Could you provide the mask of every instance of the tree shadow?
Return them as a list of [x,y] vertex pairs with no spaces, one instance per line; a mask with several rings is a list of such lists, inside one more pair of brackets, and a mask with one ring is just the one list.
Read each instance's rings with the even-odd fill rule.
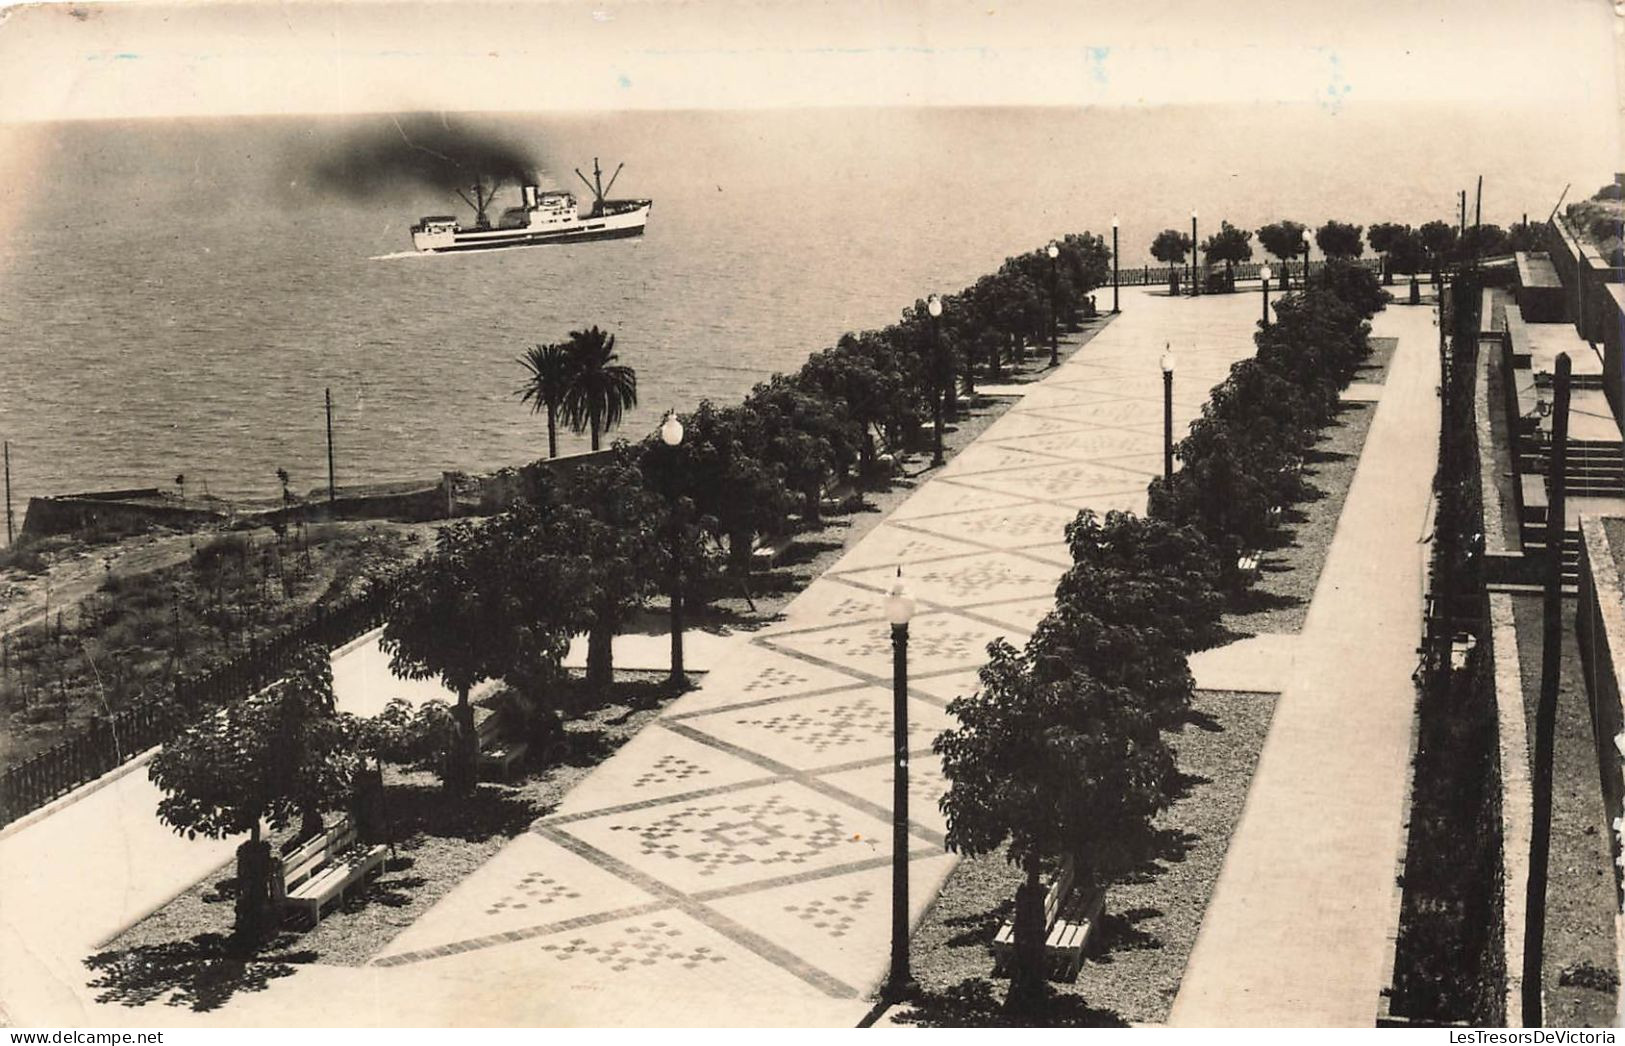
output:
[[1107,912],[1102,915],[1098,935],[1089,943],[1088,954],[1093,962],[1112,963],[1112,953],[1157,950],[1164,948],[1164,941],[1156,935],[1139,928],[1139,924],[1166,914],[1159,908],[1139,907],[1117,912]]
[[410,858],[398,859],[385,862],[385,872],[374,879],[362,890],[353,890],[346,894],[341,903],[340,909],[346,913],[355,913],[374,903],[390,907],[399,908],[409,905],[414,898],[412,893],[430,881],[421,875],[389,875],[390,866],[398,863],[407,868],[416,863]]
[[397,848],[409,851],[416,848],[422,837],[457,839],[470,842],[482,842],[499,835],[510,838],[527,828],[537,815],[533,803],[499,786],[483,783],[468,797],[448,797],[439,784],[397,783],[386,788],[385,805],[392,835],[400,841]]
[[997,906],[985,912],[968,914],[944,920],[944,924],[960,931],[945,941],[945,946],[962,948],[988,945],[1000,926],[1011,917],[1014,909],[1014,896],[1006,896]]
[[1183,722],[1207,733],[1224,733],[1224,728],[1217,718],[1206,712],[1193,708],[1186,710]]
[[1286,609],[1304,604],[1303,597],[1288,594],[1274,593],[1254,588],[1249,588],[1230,594],[1227,599],[1225,613],[1244,615]]
[[[843,548],[844,542],[837,540],[811,540],[798,538],[779,558],[778,565],[783,568],[792,568],[809,564],[823,553]],[[823,524],[825,529],[838,525],[844,527],[851,526],[848,522],[843,521],[838,524],[832,523]]]
[[317,953],[309,950],[289,951],[285,949],[298,939],[296,934],[282,933],[257,949],[244,949],[230,937],[219,933],[201,933],[189,939],[101,952],[86,959],[84,964],[97,975],[88,986],[98,990],[97,1002],[135,1007],[162,1000],[165,1005],[189,1008],[198,1013],[216,1010],[238,993],[263,991],[271,981],[292,975],[298,966],[316,961]]
[[967,1028],[974,1027],[1128,1027],[1127,1022],[1115,1011],[1089,1006],[1080,996],[1052,993],[1043,1004],[1023,1010],[1010,1010],[991,981],[982,977],[970,977],[944,989],[923,991],[913,999],[899,1006],[892,1016],[894,1023],[917,1027]]

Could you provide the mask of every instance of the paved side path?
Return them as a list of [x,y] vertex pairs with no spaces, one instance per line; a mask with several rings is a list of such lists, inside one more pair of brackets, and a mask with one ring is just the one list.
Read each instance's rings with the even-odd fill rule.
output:
[[1375,333],[1400,338],[1396,355],[1311,606],[1244,810],[1168,1021],[1176,1026],[1372,1026],[1392,962],[1391,926],[1403,801],[1410,785],[1409,751],[1415,695],[1411,679],[1421,627],[1422,535],[1434,467],[1439,419],[1432,310],[1395,307],[1375,318]]

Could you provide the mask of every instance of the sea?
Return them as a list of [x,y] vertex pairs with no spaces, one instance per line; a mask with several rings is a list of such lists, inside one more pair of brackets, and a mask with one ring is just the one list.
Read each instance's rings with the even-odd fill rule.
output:
[[[361,192],[313,173],[357,141],[403,126],[389,115],[85,122],[0,126],[0,437],[9,442],[17,521],[29,496],[148,486],[233,499],[272,499],[284,468],[297,490],[326,489],[325,392],[330,391],[338,484],[437,479],[442,470],[490,470],[546,454],[545,424],[516,398],[524,350],[594,324],[614,334],[620,359],[638,372],[638,404],[615,434],[638,439],[669,409],[735,401],[775,372],[788,372],[847,331],[885,326],[919,297],[958,290],[1013,255],[1075,230],[1106,235],[1119,214],[1122,265],[1141,266],[1159,229],[1186,228],[1196,208],[1203,237],[1223,219],[1248,229],[1284,217],[1306,222],[1455,220],[1459,189],[1474,203],[1481,175],[1483,221],[1544,220],[1569,182],[1571,200],[1611,180],[1615,141],[1595,128],[1532,109],[1340,104],[1086,109],[1050,108],[811,110],[438,116],[452,126],[504,138],[533,156],[546,184],[583,191],[572,169],[624,165],[611,195],[653,199],[647,234],[640,239],[444,256],[412,253],[408,227],[423,214],[467,212],[452,194],[402,182]],[[583,449],[587,437],[563,434],[563,451]]]

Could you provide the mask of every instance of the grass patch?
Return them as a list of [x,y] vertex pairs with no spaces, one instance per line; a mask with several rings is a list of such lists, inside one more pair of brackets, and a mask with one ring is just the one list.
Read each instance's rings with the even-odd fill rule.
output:
[[1332,425],[1322,433],[1305,466],[1305,478],[1311,496],[1284,511],[1281,543],[1261,556],[1259,580],[1247,590],[1233,599],[1223,621],[1226,628],[1239,635],[1270,633],[1297,633],[1301,631],[1354,477],[1375,412],[1375,404],[1344,403]]
[[[1154,822],[1166,843],[1161,857],[1107,893],[1104,917],[1075,983],[1056,983],[1057,1004],[1044,1020],[1050,1024],[1096,1026],[1162,1022],[1168,1014],[1241,811],[1275,706],[1275,695],[1218,691],[1198,691],[1190,719],[1172,739],[1186,784],[1182,796]],[[1000,1010],[1008,980],[993,977],[990,941],[1011,911],[1020,873],[999,853],[960,861],[912,936],[912,967],[924,994],[919,1004],[902,1007],[891,1016],[894,1022],[932,1026],[999,1025],[1010,1021]]]

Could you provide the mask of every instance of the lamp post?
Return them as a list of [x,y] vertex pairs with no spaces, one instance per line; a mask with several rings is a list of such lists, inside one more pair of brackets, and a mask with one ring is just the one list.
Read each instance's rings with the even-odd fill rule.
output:
[[915,602],[904,584],[899,566],[896,578],[885,600],[885,614],[891,626],[894,658],[894,757],[892,949],[890,974],[885,994],[891,1002],[912,996],[919,989],[910,972],[908,867],[909,863],[908,800],[907,651],[910,621],[915,609]]
[[1302,240],[1304,251],[1304,290],[1307,291],[1309,286],[1310,262],[1310,254],[1313,242],[1310,230],[1306,227],[1302,233]]
[[1269,287],[1274,272],[1268,264],[1263,264],[1260,269],[1260,275],[1263,301],[1262,312],[1262,326],[1266,328],[1270,327],[1269,308]]
[[1193,207],[1191,214],[1192,233],[1191,238],[1191,295],[1196,297],[1199,293],[1197,274],[1198,265],[1197,250],[1198,236],[1197,227],[1198,211]]
[[687,689],[688,683],[684,667],[681,568],[682,535],[679,507],[677,457],[684,434],[684,428],[674,409],[668,412],[659,430],[661,440],[670,450],[670,472],[668,478],[671,571],[669,596],[670,602],[671,650],[669,684],[675,689]]
[[1059,248],[1056,242],[1052,241],[1046,246],[1046,253],[1050,261],[1051,345],[1051,354],[1049,366],[1054,367],[1058,365],[1058,304],[1057,300],[1058,280],[1058,264]]
[[1119,218],[1115,213],[1111,219],[1112,237],[1113,286],[1113,295],[1112,314],[1119,314]]
[[934,440],[933,467],[941,467],[944,463],[942,436],[943,432],[943,370],[942,353],[938,322],[943,310],[941,299],[935,293],[928,298],[927,307],[930,323],[933,350],[932,395]]
[[1171,351],[1171,346],[1165,343],[1165,350],[1160,359],[1164,388],[1164,489],[1171,489],[1171,477],[1173,469],[1173,427],[1172,394],[1175,359]]

